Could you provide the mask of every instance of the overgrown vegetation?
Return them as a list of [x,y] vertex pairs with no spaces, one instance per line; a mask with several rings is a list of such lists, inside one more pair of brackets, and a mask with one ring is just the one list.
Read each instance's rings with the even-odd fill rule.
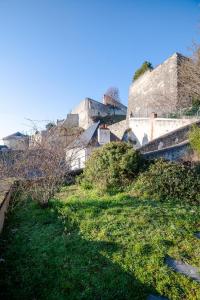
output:
[[124,142],[113,142],[105,145],[94,152],[88,160],[81,179],[81,185],[85,188],[90,188],[96,189],[102,192],[114,192],[121,191],[130,184],[135,177],[139,172],[143,164],[143,160],[139,152],[135,151],[131,145]]
[[185,110],[184,115],[189,116],[193,116],[197,114],[198,113],[200,113],[200,99],[198,98],[193,98],[192,102],[192,106],[189,108]]
[[200,99],[196,97],[195,96],[192,100],[192,105],[184,109],[182,109],[179,111],[171,113],[167,116],[170,118],[179,118],[183,116],[194,116],[194,117],[199,115],[200,113]]
[[137,69],[133,77],[133,81],[137,80],[137,79],[147,71],[150,70],[150,71],[153,70],[153,67],[151,63],[147,61],[146,60],[138,70]]
[[[160,160],[149,163],[143,160],[141,156],[130,144],[121,142],[114,142],[105,145],[92,153],[80,180],[81,186],[64,187],[56,196],[54,189],[51,195],[55,195],[54,199],[49,200],[50,194],[45,196],[46,186],[40,190],[36,185],[37,195],[34,199],[32,192],[28,198],[26,193],[20,194],[18,200],[12,206],[0,242],[0,298],[7,300],[36,299],[41,300],[80,299],[120,299],[147,299],[148,294],[157,294],[165,296],[172,300],[200,300],[200,288],[199,283],[173,271],[165,264],[165,257],[169,255],[174,258],[200,268],[199,253],[199,241],[195,235],[200,229],[200,174],[193,168],[177,163]],[[194,140],[199,139],[194,128],[190,135],[191,140],[195,132]],[[44,197],[48,199],[48,205],[40,207]]]
[[198,172],[193,168],[184,165],[179,163],[167,162],[162,160],[158,160],[158,161],[151,165],[148,170],[141,174],[136,181],[133,188],[133,192],[137,194],[140,198],[151,199],[156,199],[162,201],[162,202],[169,199],[173,200],[174,199],[179,200],[182,202],[186,202],[200,204],[200,176]]
[[[46,125],[47,130],[40,132],[36,130],[37,133],[31,136],[28,149],[26,148],[22,151],[6,151],[1,153],[0,160],[0,180],[3,181],[3,180],[7,181],[7,178],[13,178],[13,180],[21,180],[28,183],[23,185],[23,191],[26,190],[27,194],[31,195],[31,197],[39,202],[41,206],[45,207],[48,205],[48,201],[63,184],[64,181],[70,179],[70,162],[75,156],[75,152],[70,154],[70,158],[66,156],[66,149],[81,133],[83,129],[77,128],[68,128],[62,123],[59,125],[55,125],[52,121]],[[32,129],[36,129],[35,124]]]
[[54,122],[51,122],[47,123],[45,127],[47,131],[48,130],[49,130],[56,126]]
[[175,258],[200,268],[199,253],[199,240],[194,236],[194,232],[199,231],[200,207],[174,201],[174,200],[163,203],[149,200],[140,200],[126,193],[119,193],[113,196],[99,196],[89,190],[84,191],[74,186],[65,189],[49,202],[49,206],[43,210],[37,203],[27,199],[20,199],[10,214],[0,241],[1,258],[0,269],[0,298],[12,300],[17,299],[62,300],[67,299],[117,299],[144,300],[150,293],[163,295],[172,300],[200,300],[200,287],[198,283],[182,275],[175,273],[165,265],[164,259],[167,254]]
[[190,144],[193,150],[197,152],[199,156],[200,154],[200,129],[196,124],[196,126],[194,125],[191,130],[189,134],[189,138]]

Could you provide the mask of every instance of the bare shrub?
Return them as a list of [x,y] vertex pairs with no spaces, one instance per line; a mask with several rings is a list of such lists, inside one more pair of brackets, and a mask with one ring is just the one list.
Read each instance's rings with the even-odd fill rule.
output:
[[35,134],[30,137],[30,144],[29,148],[20,151],[10,150],[1,153],[0,162],[0,180],[7,180],[7,178],[11,178],[22,181],[21,187],[26,194],[31,196],[31,198],[39,202],[42,206],[46,206],[49,200],[64,182],[66,178],[70,175],[70,164],[67,160],[65,150],[67,145],[77,138],[81,132],[79,128],[65,128],[63,125],[53,126],[42,132],[37,130]]

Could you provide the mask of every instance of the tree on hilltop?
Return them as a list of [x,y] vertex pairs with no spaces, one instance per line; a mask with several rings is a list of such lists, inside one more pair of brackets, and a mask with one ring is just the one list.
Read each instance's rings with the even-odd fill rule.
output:
[[48,130],[49,130],[55,126],[55,123],[54,122],[50,122],[48,123],[47,123],[45,127],[47,131]]
[[109,87],[105,93],[105,96],[109,96],[110,97],[114,100],[118,102],[121,102],[119,93],[119,89],[116,87]]
[[150,70],[150,71],[153,70],[153,66],[151,62],[145,61],[139,69],[137,69],[133,77],[133,81],[137,80],[137,79],[147,71]]

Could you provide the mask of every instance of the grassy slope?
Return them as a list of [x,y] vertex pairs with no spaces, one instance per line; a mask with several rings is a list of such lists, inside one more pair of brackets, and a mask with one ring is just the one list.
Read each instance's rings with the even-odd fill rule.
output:
[[200,208],[177,204],[171,202],[163,204],[152,201],[140,201],[127,194],[121,194],[99,197],[93,193],[76,190],[76,187],[71,187],[58,194],[58,199],[52,200],[48,209],[41,209],[37,204],[30,201],[21,202],[10,215],[1,240],[2,256],[6,261],[0,264],[0,291],[2,299],[145,299],[149,293],[159,293],[167,296],[171,299],[200,299],[200,284],[170,270],[164,263],[164,256],[168,254],[200,268],[200,241],[195,238],[193,234],[196,230],[200,230]]

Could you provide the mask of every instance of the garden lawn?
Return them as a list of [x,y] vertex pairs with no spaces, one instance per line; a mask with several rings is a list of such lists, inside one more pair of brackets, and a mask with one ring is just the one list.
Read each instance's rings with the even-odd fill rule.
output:
[[200,299],[200,284],[180,274],[176,273],[164,264],[164,259],[167,255],[200,268],[200,241],[193,234],[200,229],[200,207],[172,201],[164,203],[152,201],[136,199],[128,193],[122,193],[112,196],[99,196],[92,192],[81,191],[76,185],[62,190],[55,198],[51,200],[48,208],[41,208],[37,203],[21,197],[10,212],[0,242],[0,299],[38,300],[43,299],[53,300],[72,299],[146,299],[149,294],[158,294],[166,296],[170,299],[191,300]]

